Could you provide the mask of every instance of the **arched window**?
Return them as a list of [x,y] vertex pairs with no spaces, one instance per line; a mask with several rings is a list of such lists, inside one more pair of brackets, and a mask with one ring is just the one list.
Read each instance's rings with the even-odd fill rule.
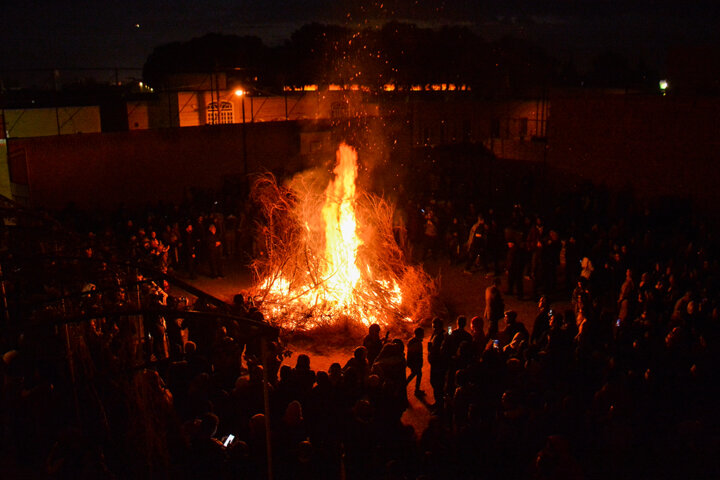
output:
[[348,114],[348,105],[344,102],[334,102],[331,106],[331,119],[340,119],[347,118]]
[[218,113],[218,107],[216,102],[209,103],[206,113],[207,113],[206,124],[229,124],[234,123],[233,107],[231,103],[223,101],[224,102],[220,102],[220,108]]

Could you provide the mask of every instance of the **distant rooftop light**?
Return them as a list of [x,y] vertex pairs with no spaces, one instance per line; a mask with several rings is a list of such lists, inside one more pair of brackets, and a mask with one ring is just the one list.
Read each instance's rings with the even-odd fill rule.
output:
[[659,81],[659,88],[663,91],[667,90],[667,89],[669,85],[667,80],[664,79]]

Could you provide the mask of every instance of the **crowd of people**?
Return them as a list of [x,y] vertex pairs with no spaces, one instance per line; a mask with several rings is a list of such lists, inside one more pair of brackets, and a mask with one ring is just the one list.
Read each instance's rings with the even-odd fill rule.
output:
[[[265,478],[270,468],[275,478],[597,478],[713,478],[720,474],[714,453],[718,444],[717,375],[720,329],[717,289],[718,257],[710,223],[694,223],[689,215],[669,217],[581,195],[560,200],[552,210],[530,214],[520,204],[501,210],[461,207],[450,200],[419,198],[404,202],[396,224],[398,238],[414,260],[447,258],[472,275],[486,271],[490,284],[485,292],[485,310],[451,318],[420,319],[410,339],[373,325],[349,358],[316,372],[308,355],[298,355],[291,368],[278,338],[249,334],[244,318],[262,324],[270,320],[241,295],[224,309],[199,298],[191,310],[212,314],[204,317],[162,315],[163,306],[182,312],[184,304],[163,281],[150,281],[130,272],[144,303],[157,306],[159,314],[142,317],[143,328],[129,328],[130,320],[89,321],[74,326],[73,379],[35,357],[53,334],[52,329],[36,334],[6,328],[2,337],[2,445],[20,465],[42,465],[42,470],[55,478]],[[66,289],[57,293],[84,314],[103,304],[132,303],[112,267],[112,259],[127,258],[152,264],[159,272],[220,277],[228,257],[262,255],[262,242],[252,236],[251,208],[222,211],[209,206],[205,213],[186,206],[157,208],[132,218],[126,213],[85,223],[84,255],[98,261],[91,279],[78,280],[79,297],[69,300]],[[408,405],[408,390],[433,412],[428,426],[420,432],[401,420]],[[536,318],[522,318],[504,304],[508,294],[537,302]],[[141,336],[143,353],[128,352],[128,342]],[[430,393],[423,390],[423,372],[429,373]],[[563,311],[553,308],[557,301],[572,305]],[[59,288],[48,279],[44,294]],[[142,360],[128,371],[130,357]],[[53,339],[57,353],[64,347]]]

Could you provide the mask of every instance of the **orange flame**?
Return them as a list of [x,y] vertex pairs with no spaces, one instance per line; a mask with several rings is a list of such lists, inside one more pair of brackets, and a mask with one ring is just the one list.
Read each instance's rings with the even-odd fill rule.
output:
[[328,290],[340,306],[347,306],[352,300],[352,293],[361,278],[360,272],[356,264],[358,248],[361,242],[356,233],[357,226],[354,207],[355,201],[355,183],[357,176],[356,152],[350,147],[342,143],[337,153],[337,163],[334,170],[335,179],[329,183],[325,193],[325,203],[322,209],[322,217],[325,223],[325,255],[327,262],[324,274]]

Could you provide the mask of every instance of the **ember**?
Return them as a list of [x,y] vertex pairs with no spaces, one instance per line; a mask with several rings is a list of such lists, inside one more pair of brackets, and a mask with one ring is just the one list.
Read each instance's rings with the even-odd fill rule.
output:
[[320,181],[301,176],[288,187],[279,187],[272,176],[260,177],[253,186],[253,198],[260,205],[264,219],[264,255],[252,264],[259,279],[255,294],[261,301],[261,309],[278,325],[287,329],[307,329],[349,321],[369,325],[375,322],[386,326],[399,322],[403,323],[428,316],[435,289],[434,281],[419,268],[406,265],[402,251],[394,240],[392,228],[392,207],[377,196],[356,191],[357,165],[357,152],[351,147],[342,143],[338,150],[334,176],[323,190]]

